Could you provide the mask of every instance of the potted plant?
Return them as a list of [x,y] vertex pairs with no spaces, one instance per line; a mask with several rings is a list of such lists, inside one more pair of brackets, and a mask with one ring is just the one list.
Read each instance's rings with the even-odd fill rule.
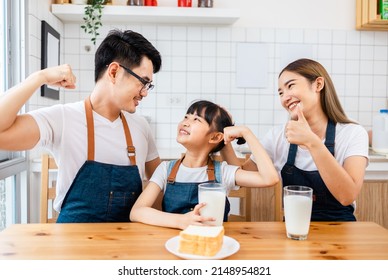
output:
[[97,37],[99,35],[98,30],[102,25],[101,19],[102,15],[102,9],[104,8],[104,4],[105,0],[89,0],[87,6],[85,7],[83,21],[84,19],[84,24],[80,26],[85,32],[86,33],[91,35],[91,40],[95,46],[96,43]]

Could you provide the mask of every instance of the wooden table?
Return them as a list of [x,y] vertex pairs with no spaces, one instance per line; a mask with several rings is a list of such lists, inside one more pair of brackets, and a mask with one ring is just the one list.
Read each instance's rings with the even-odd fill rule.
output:
[[[134,259],[140,260],[179,259],[165,249],[165,241],[179,234],[179,230],[152,226],[136,223],[100,223],[98,224],[21,224],[13,225],[0,232],[0,259],[68,259],[77,260],[81,259],[96,260]],[[235,238],[240,244],[240,250],[227,259],[251,259],[282,260],[301,259],[305,260],[316,259],[332,260],[337,259],[379,259],[388,260],[388,230],[372,222],[349,222],[345,223],[333,222],[315,222],[311,224],[308,240],[302,241],[297,241],[286,238],[284,222],[229,222],[224,224],[226,235]]]

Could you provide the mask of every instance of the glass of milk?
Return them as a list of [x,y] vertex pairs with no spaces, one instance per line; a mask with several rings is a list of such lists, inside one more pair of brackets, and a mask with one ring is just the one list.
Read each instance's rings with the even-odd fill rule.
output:
[[198,199],[199,203],[206,203],[206,205],[200,209],[201,216],[208,217],[212,217],[216,219],[215,222],[209,222],[208,225],[222,226],[223,222],[224,213],[226,198],[226,187],[219,183],[203,183],[199,184],[198,191]]
[[296,240],[303,240],[307,239],[309,229],[312,210],[312,196],[313,192],[312,188],[304,186],[292,185],[283,188],[284,194],[283,199],[284,205],[285,223],[286,227],[287,237]]

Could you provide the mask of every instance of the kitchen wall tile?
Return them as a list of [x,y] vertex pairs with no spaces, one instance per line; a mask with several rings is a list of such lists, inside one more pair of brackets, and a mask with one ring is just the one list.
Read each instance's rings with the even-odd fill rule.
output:
[[290,33],[289,40],[290,38],[290,43],[303,43],[304,37],[304,31],[301,29],[293,29],[289,31]]
[[206,72],[215,72],[216,70],[216,62],[217,60],[215,56],[211,57],[204,57],[202,58],[201,67],[201,71]]
[[231,29],[226,27],[220,27],[216,29],[217,35],[216,40],[219,42],[227,42],[229,43],[231,41],[232,35]]
[[156,47],[162,56],[162,60],[164,56],[171,56],[173,55],[172,50],[172,42],[167,40],[159,40],[161,41],[157,41]]
[[187,94],[188,96],[191,94],[197,95],[200,94],[201,90],[202,79],[202,75],[201,72],[191,72],[188,74],[187,81]]
[[318,33],[318,43],[321,44],[332,44],[332,31],[330,30],[319,30]]
[[186,91],[186,87],[187,83],[186,84],[187,79],[186,76],[187,76],[186,72],[177,72],[173,71],[172,73],[173,81],[171,87],[171,92],[178,93],[182,93]]
[[387,45],[383,46],[375,46],[374,49],[374,59],[377,60],[382,61],[386,61],[388,57],[388,49]]
[[172,39],[172,30],[171,26],[167,26],[160,25],[157,29],[157,40],[164,40],[171,41]]
[[219,57],[230,57],[231,55],[231,46],[230,42],[217,42],[216,47],[216,56]]
[[231,65],[231,61],[230,57],[218,57],[216,63],[216,71],[219,72],[223,73],[224,72],[231,72],[232,70]]
[[[359,77],[359,82],[358,84],[356,80],[353,85],[356,89],[358,87],[360,90],[360,96],[366,97],[367,96],[371,96],[371,92],[373,92],[373,76],[371,75],[367,75]],[[350,88],[350,84],[347,84],[347,88]]]
[[256,110],[257,112],[257,108],[259,107],[259,95],[250,95],[245,97],[245,109],[250,110]]
[[188,58],[187,56],[187,71],[191,71],[189,72],[196,71],[201,71],[201,59],[200,61],[197,57],[193,57],[189,56]]
[[201,47],[202,49],[202,57],[215,57],[216,55],[217,48],[217,44],[214,42],[203,42]]
[[172,41],[186,41],[187,37],[187,32],[186,27],[182,26],[173,26],[172,29]]
[[157,39],[157,27],[154,25],[144,25],[141,30],[141,34],[150,41],[156,41]]
[[290,35],[288,30],[286,29],[277,29],[275,33],[275,42],[280,43],[286,43],[290,41]]
[[217,28],[213,27],[203,27],[202,30],[202,41],[214,41],[217,37]]
[[265,28],[261,29],[261,42],[267,43],[271,43],[275,42],[275,29],[269,28]]
[[258,121],[261,122],[260,115],[261,112],[257,111],[259,110],[245,110],[244,113],[244,124],[247,125],[253,125],[257,124]]
[[359,45],[360,43],[360,36],[361,32],[357,31],[347,31],[346,36],[346,43],[350,45]]
[[202,32],[201,27],[195,26],[188,26],[187,29],[187,40],[192,41],[201,41],[202,36]]
[[360,74],[363,75],[372,75],[374,70],[374,62],[371,60],[361,60],[360,63]]
[[233,27],[232,30],[232,37],[231,41],[234,42],[238,42],[245,41],[246,39],[246,29],[242,27]]
[[346,44],[346,31],[342,30],[333,30],[332,33],[332,44],[341,45],[342,45]]
[[358,45],[349,45],[347,46],[346,47],[346,59],[356,60],[360,59],[360,46]]
[[224,94],[229,93],[230,95],[230,83],[231,75],[230,73],[226,73],[220,72],[216,74],[216,93],[219,93]]
[[318,48],[318,59],[331,59],[332,55],[332,46],[330,45],[319,45]]
[[333,45],[332,53],[333,51],[332,59],[336,60],[337,59],[342,59],[346,58],[346,45]]
[[246,33],[246,41],[249,42],[260,42],[261,34],[260,29],[256,28],[247,28]]
[[161,72],[166,72],[164,71],[170,72],[174,69],[173,66],[173,57],[169,56],[162,56],[162,66],[160,70],[160,72],[158,72],[158,77]]
[[346,72],[346,61],[345,59],[339,60],[341,59],[336,59],[338,60],[334,60],[332,64],[332,73],[335,74],[345,74]]
[[69,38],[64,40],[64,44],[62,44],[64,47],[64,52],[67,54],[80,54],[80,41],[79,39]]
[[346,63],[346,73],[349,74],[359,74],[360,71],[359,62],[358,60],[347,60]]
[[374,56],[374,47],[370,46],[360,46],[360,59],[363,60],[372,60]]
[[187,44],[187,55],[190,57],[200,57],[202,54],[202,46],[201,42],[197,41],[189,41]]
[[377,75],[387,75],[387,66],[386,62],[382,61],[374,61],[374,74]]
[[216,85],[216,75],[217,74],[209,72],[211,73],[202,72],[201,77],[202,84],[201,89],[202,92],[205,93],[215,93]]
[[372,111],[372,105],[370,97],[360,97],[359,100],[359,111],[362,112],[368,112]]
[[388,44],[388,33],[386,32],[375,32],[374,41],[374,45],[378,45],[385,46],[385,48]]
[[386,95],[387,89],[386,85],[387,83],[387,79],[385,75],[384,76],[380,75],[374,75],[373,78],[373,87],[374,97],[380,97],[384,98]]
[[305,29],[304,43],[317,44],[318,42],[318,38],[319,32],[317,30],[311,29],[307,29],[306,31]]
[[187,68],[187,58],[184,56],[176,56],[172,57],[172,64],[173,68],[175,71],[179,71],[186,72]]
[[[169,71],[163,71],[163,70],[156,74],[157,76],[158,74],[158,82],[156,86],[157,88],[157,93],[166,93],[166,92],[170,93],[171,91],[172,83],[172,79],[171,72]],[[174,83],[175,81],[176,80],[174,76]]]

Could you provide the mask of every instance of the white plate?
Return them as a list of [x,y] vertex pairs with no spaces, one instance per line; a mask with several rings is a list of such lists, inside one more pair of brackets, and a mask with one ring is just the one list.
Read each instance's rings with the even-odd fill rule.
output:
[[191,260],[204,260],[208,259],[213,260],[223,259],[235,253],[239,250],[240,246],[239,242],[234,239],[230,237],[226,236],[223,237],[223,244],[221,249],[216,255],[211,257],[205,256],[196,255],[180,253],[178,250],[179,248],[179,236],[175,236],[175,237],[169,239],[165,244],[166,249],[171,253],[181,258]]

